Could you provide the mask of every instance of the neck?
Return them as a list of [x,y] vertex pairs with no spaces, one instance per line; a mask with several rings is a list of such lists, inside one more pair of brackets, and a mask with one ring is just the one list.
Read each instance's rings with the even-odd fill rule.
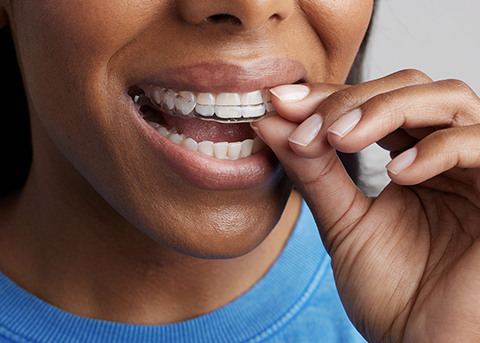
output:
[[[72,184],[59,185],[51,180],[61,180],[54,170],[45,171],[45,167],[34,163],[27,183],[21,191],[0,204],[0,229],[0,269],[21,287],[45,301],[68,312],[87,317],[125,323],[155,325],[177,322],[206,314],[232,301],[253,286],[267,271],[281,252],[299,215],[301,200],[297,193],[292,193],[280,221],[270,235],[256,249],[241,257],[225,260],[208,260],[195,258],[165,248],[137,230],[117,213],[84,181],[82,193],[71,191]],[[64,173],[73,168],[67,161],[63,168],[56,168]]]

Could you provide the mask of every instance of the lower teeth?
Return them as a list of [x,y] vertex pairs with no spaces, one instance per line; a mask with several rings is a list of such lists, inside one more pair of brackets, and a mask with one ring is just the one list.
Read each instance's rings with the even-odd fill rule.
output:
[[214,143],[211,141],[207,141],[197,142],[191,138],[186,137],[182,134],[178,134],[175,128],[168,129],[167,127],[156,122],[147,121],[149,125],[153,127],[158,132],[171,141],[179,145],[185,146],[191,150],[198,152],[207,156],[214,157],[221,159],[237,160],[237,159],[251,156],[261,150],[265,145],[261,139],[257,136],[253,139],[246,139],[241,142],[222,142]]

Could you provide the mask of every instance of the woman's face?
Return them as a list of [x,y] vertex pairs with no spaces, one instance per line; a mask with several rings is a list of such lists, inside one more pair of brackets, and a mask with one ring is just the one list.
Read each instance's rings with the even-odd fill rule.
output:
[[[90,0],[14,0],[9,15],[19,55],[32,113],[39,125],[34,130],[34,142],[43,142],[38,156],[53,164],[65,156],[78,171],[113,208],[137,228],[165,246],[188,254],[207,257],[236,256],[251,250],[265,238],[278,220],[291,190],[291,185],[283,170],[267,147],[249,156],[248,146],[237,159],[239,143],[226,145],[235,156],[222,159],[222,144],[215,147],[215,156],[211,157],[211,143],[203,143],[202,153],[176,143],[166,138],[142,118],[132,96],[146,90],[154,101],[168,89],[170,95],[185,90],[207,102],[214,97],[218,106],[220,93],[250,93],[283,84],[302,82],[343,83],[348,73],[369,22],[374,0],[110,0],[106,1]],[[198,143],[204,141],[236,143],[255,138],[248,124],[223,124],[197,119],[180,119],[144,109],[151,121],[191,138]],[[242,107],[230,106],[235,111]]]

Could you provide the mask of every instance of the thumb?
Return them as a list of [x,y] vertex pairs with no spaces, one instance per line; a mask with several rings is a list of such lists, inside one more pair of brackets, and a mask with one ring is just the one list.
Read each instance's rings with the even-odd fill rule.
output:
[[328,251],[333,254],[336,247],[367,211],[371,201],[356,186],[349,176],[334,149],[328,145],[326,138],[322,149],[322,153],[320,157],[309,158],[298,154],[292,149],[288,139],[298,126],[279,115],[275,115],[253,123],[252,127],[263,140],[274,152],[282,164],[291,179],[304,198],[313,214],[320,231],[324,243]]

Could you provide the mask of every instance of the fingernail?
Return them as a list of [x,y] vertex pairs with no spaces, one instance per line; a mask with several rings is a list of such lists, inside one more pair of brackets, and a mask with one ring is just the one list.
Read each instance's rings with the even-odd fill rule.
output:
[[255,127],[255,122],[251,122],[250,125],[251,127],[257,135],[258,136],[263,140],[264,140],[264,138],[260,130],[256,125]]
[[285,102],[296,102],[304,99],[310,92],[310,88],[304,85],[296,84],[292,84],[290,85],[284,85],[280,86],[270,89],[270,92],[282,101]]
[[323,122],[322,117],[318,114],[314,114],[308,118],[301,124],[298,126],[288,140],[292,143],[302,146],[307,146],[317,137],[320,130]]
[[418,151],[419,150],[415,147],[412,148],[402,153],[393,159],[386,167],[389,172],[395,175],[396,175],[403,171],[411,165],[414,161],[417,155]]
[[362,116],[362,113],[360,109],[355,109],[337,120],[334,124],[331,125],[328,131],[338,136],[343,137],[353,130],[360,120]]

